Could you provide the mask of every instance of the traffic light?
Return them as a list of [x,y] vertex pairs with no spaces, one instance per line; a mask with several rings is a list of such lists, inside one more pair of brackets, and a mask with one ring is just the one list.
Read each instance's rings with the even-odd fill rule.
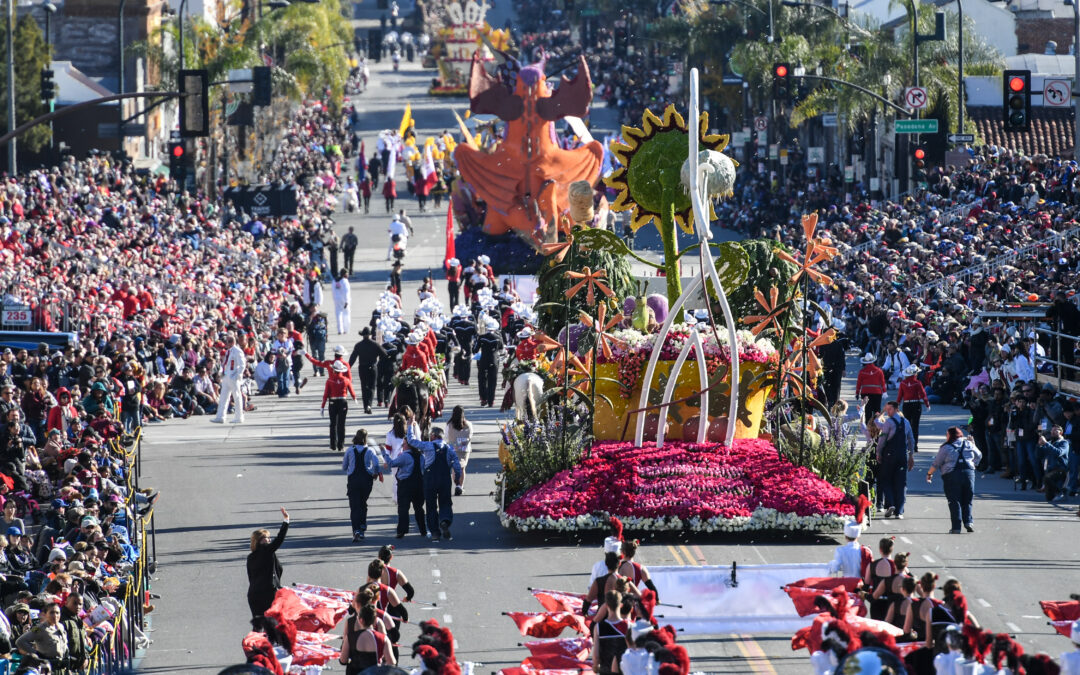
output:
[[186,150],[182,141],[171,141],[168,148],[169,156],[169,162],[170,178],[178,182],[183,183],[186,176]]
[[54,71],[47,68],[43,68],[40,75],[41,93],[41,99],[44,103],[48,103],[56,98],[56,90],[54,78]]
[[1031,72],[1027,70],[1005,70],[1003,76],[1003,114],[1005,131],[1026,131],[1030,129],[1031,106]]
[[182,137],[205,137],[209,135],[209,99],[208,95],[209,77],[207,69],[199,70],[181,70],[179,74],[179,93],[181,94],[179,106],[179,129]]
[[912,151],[912,178],[918,182],[925,182],[926,178],[925,165],[926,165],[927,151],[925,145],[914,145]]
[[773,78],[773,96],[774,100],[784,103],[790,100],[792,92],[791,70],[789,64],[785,63],[774,63],[772,70]]
[[252,99],[252,104],[256,106],[271,106],[272,94],[271,68],[266,66],[252,67],[253,90]]

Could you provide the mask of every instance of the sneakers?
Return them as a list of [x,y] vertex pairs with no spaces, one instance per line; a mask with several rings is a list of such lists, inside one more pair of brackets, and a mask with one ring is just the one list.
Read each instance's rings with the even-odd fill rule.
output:
[[902,514],[898,514],[894,517],[899,520],[903,520],[904,519],[904,515]]
[[218,424],[222,424],[224,423],[224,419],[223,418],[213,417],[215,418],[211,418],[210,422]]
[[397,533],[396,536],[397,539],[402,539],[406,536],[405,533]]
[[961,532],[961,530],[957,529],[950,529],[948,533],[951,534],[960,534]]
[[462,496],[463,492],[462,487],[458,486],[459,487],[455,487],[454,494],[454,496]]
[[895,515],[895,507],[889,506],[885,511],[882,518],[893,518]]
[[355,532],[352,539],[352,543],[361,543],[364,539],[364,534],[361,532]]
[[366,406],[364,409],[365,414],[372,414],[372,409],[370,406]]
[[969,523],[964,526],[967,532],[972,533],[975,531],[973,525]]
[[440,522],[440,528],[442,537],[448,540],[452,540],[453,538],[450,532],[450,522],[445,520]]

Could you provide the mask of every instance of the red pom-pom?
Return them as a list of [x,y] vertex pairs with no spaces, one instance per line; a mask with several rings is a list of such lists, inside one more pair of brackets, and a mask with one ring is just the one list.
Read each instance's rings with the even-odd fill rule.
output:
[[623,533],[624,527],[622,523],[619,519],[615,517],[611,517],[609,522],[612,528],[614,536],[621,541],[623,540]]
[[862,524],[866,514],[871,504],[870,500],[864,495],[860,494],[856,503],[856,508],[855,519],[857,523]]

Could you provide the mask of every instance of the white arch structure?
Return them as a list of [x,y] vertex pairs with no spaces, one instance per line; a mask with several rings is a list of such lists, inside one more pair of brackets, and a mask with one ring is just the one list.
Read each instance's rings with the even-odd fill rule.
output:
[[[695,67],[690,72],[689,121],[688,119],[690,193],[701,258],[701,273],[683,292],[672,307],[658,335],[646,370],[637,407],[643,410],[648,404],[648,396],[663,345],[676,318],[689,298],[700,289],[705,289],[706,274],[714,285],[724,316],[729,338],[731,391],[725,442],[729,447],[733,443],[738,409],[739,373],[738,343],[734,319],[716,269],[708,242],[711,238],[705,190],[699,165],[699,72]],[[678,374],[693,349],[697,358],[701,401],[697,434],[697,443],[705,442],[708,425],[708,375],[703,345],[699,332],[695,331],[682,349],[673,367],[661,402],[663,414],[657,429],[656,447],[663,448],[667,410],[673,394]],[[645,412],[638,412],[635,430],[635,446],[639,447],[643,445],[646,417]],[[707,301],[706,308],[713,324],[711,310]]]

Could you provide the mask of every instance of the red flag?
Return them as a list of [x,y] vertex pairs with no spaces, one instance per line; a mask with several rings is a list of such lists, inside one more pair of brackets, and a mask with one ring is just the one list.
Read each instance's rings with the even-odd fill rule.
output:
[[525,646],[533,657],[558,656],[566,657],[581,661],[589,660],[592,647],[592,640],[588,637],[560,639],[526,642]]
[[538,657],[534,656],[528,658],[523,661],[522,666],[529,667],[549,672],[553,670],[560,670],[573,672],[584,671],[592,671],[592,666],[590,662],[572,658],[562,655],[546,655]]
[[330,634],[298,631],[293,650],[293,664],[301,666],[318,665],[324,665],[332,660],[340,659],[340,651],[326,644],[329,641],[337,639],[341,636]]
[[348,605],[343,602],[305,592],[294,592],[291,588],[278,589],[272,606],[264,614],[280,619],[286,619],[294,623],[299,631],[323,633],[333,629],[345,614]]
[[1040,601],[1040,606],[1045,615],[1052,620],[1057,621],[1073,621],[1080,618],[1080,601]]
[[570,628],[583,635],[588,633],[584,618],[568,612],[507,612],[506,614],[514,621],[522,635],[541,638],[548,638],[557,637],[566,628]]
[[1050,623],[1059,634],[1068,638],[1071,638],[1071,627],[1074,620],[1052,620]]
[[800,617],[810,616],[821,612],[821,607],[815,604],[815,599],[820,596],[828,596],[834,588],[843,588],[849,592],[849,598],[854,606],[860,604],[859,599],[850,593],[859,585],[861,580],[857,578],[848,578],[807,578],[785,586],[784,590],[792,600]]
[[545,609],[552,612],[568,612],[580,614],[585,596],[581,594],[569,593],[565,592],[540,589],[532,589],[532,593],[535,597]]
[[444,261],[444,270],[447,266],[447,262],[456,256],[454,233],[454,223],[452,205],[451,200],[448,200],[448,207],[446,223],[446,230],[445,235],[446,239]]

